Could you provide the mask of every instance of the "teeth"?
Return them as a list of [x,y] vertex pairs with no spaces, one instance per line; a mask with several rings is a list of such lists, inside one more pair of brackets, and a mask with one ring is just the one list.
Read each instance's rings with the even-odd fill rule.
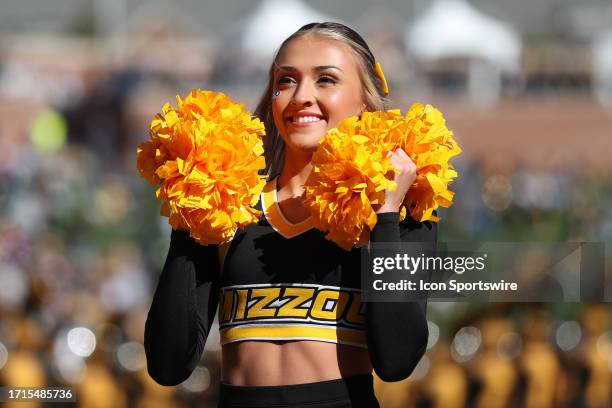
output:
[[298,119],[294,119],[294,122],[301,123],[315,122],[320,120],[320,118],[315,116],[304,116],[300,117],[296,118]]

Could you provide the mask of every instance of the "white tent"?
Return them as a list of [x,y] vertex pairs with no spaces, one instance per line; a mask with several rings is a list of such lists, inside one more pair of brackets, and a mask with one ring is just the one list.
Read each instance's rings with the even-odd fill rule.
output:
[[429,9],[415,22],[406,29],[406,45],[410,54],[423,61],[430,61],[450,57],[463,57],[483,60],[493,64],[501,69],[513,71],[517,71],[521,49],[521,40],[517,31],[507,24],[484,15],[464,0],[435,0]]
[[595,94],[600,101],[607,105],[612,106],[612,30],[601,33],[596,37],[593,44],[593,86]]
[[241,48],[248,55],[261,61],[270,62],[275,52],[281,45],[282,41],[302,26],[308,23],[330,21],[329,17],[315,10],[300,0],[263,0],[260,5],[247,20],[243,28],[241,39]]

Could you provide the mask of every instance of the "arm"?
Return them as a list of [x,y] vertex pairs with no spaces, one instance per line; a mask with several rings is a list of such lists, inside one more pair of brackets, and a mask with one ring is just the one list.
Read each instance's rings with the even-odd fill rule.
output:
[[199,362],[215,315],[218,301],[220,271],[217,253],[217,245],[201,246],[185,231],[172,230],[169,251],[155,292],[145,325],[144,344],[149,375],[157,382],[162,385],[170,386],[179,384],[188,378]]
[[[369,354],[374,368],[378,376],[384,381],[397,381],[407,378],[412,372],[425,352],[428,339],[428,332],[426,316],[427,299],[410,302],[366,302],[367,313],[366,328]],[[371,242],[430,242],[435,243],[437,239],[437,223],[431,222],[417,222],[409,216],[399,224],[399,213],[395,212],[378,213],[378,221],[371,234]]]

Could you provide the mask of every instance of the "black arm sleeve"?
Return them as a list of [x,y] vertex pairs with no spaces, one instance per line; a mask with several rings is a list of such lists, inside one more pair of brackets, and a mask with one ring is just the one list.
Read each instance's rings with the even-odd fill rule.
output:
[[199,362],[215,315],[218,301],[220,272],[218,257],[218,245],[201,246],[185,231],[172,230],[169,251],[161,274],[145,324],[144,344],[149,375],[158,383],[162,385],[171,386],[179,384],[189,377]]
[[[366,330],[369,354],[376,374],[384,381],[399,381],[408,377],[412,372],[425,352],[428,339],[428,330],[426,316],[427,299],[411,302],[366,302],[367,317],[366,322]],[[437,223],[431,222],[417,222],[408,215],[404,221],[399,222],[399,213],[378,213],[378,221],[371,234],[371,242],[428,242],[435,243],[437,239]]]

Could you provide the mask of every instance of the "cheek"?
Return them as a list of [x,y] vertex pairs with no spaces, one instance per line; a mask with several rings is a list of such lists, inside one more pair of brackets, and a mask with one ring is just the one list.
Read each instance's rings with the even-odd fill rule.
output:
[[333,127],[337,125],[341,120],[347,117],[360,114],[362,103],[361,95],[355,92],[348,92],[339,92],[329,96],[327,102],[330,122],[329,124]]
[[274,99],[272,102],[272,113],[274,121],[276,126],[279,131],[282,130],[284,126],[282,118],[283,116],[283,107],[278,100],[279,99]]

